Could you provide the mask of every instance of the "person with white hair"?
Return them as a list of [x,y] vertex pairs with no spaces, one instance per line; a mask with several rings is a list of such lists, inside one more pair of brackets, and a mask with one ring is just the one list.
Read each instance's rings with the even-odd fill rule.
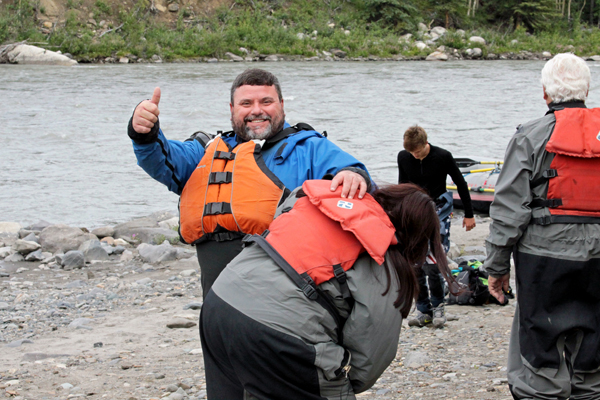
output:
[[545,116],[519,126],[506,151],[504,166],[497,182],[495,197],[490,209],[492,221],[486,243],[487,257],[484,265],[489,274],[489,290],[501,303],[505,303],[503,288],[508,289],[512,254],[516,272],[517,302],[511,334],[508,358],[508,384],[514,399],[560,399],[583,400],[600,399],[600,108],[587,109],[585,103],[590,85],[590,71],[585,61],[570,53],[556,55],[542,69],[543,96],[549,108]]

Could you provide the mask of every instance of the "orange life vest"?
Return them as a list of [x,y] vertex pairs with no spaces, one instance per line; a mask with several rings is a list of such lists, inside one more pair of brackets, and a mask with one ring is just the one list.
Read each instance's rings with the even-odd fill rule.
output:
[[205,154],[185,185],[180,198],[180,235],[186,243],[196,244],[206,240],[229,240],[249,234],[263,233],[272,221],[279,202],[290,193],[278,178],[267,168],[261,154],[261,144],[252,140],[238,145],[233,149],[218,135],[205,149]]
[[553,133],[546,146],[548,152],[555,154],[549,170],[543,172],[543,176],[549,179],[548,191],[546,200],[534,201],[534,205],[549,207],[550,217],[535,219],[534,223],[542,224],[557,223],[600,223],[600,109],[574,108],[568,108],[561,110],[555,111],[556,123]]

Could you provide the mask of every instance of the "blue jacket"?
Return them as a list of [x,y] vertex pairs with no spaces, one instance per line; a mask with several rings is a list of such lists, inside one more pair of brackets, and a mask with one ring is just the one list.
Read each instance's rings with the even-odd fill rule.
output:
[[[320,179],[329,174],[334,175],[342,169],[359,169],[366,172],[361,175],[369,176],[364,165],[316,131],[301,131],[286,138],[261,153],[267,166],[283,183],[290,190],[302,185],[305,180],[312,179]],[[204,155],[204,147],[196,140],[181,142],[167,139],[159,128],[158,135],[155,141],[145,144],[138,143],[134,140],[133,145],[139,166],[152,177],[167,186],[169,190],[180,195],[187,181]],[[225,140],[232,148],[237,145],[236,136],[226,136]],[[284,128],[291,126],[286,121]]]

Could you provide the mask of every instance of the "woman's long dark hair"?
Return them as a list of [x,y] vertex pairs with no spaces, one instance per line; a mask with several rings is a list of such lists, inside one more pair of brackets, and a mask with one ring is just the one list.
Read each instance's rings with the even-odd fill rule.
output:
[[400,309],[403,319],[407,317],[411,309],[413,302],[418,296],[419,288],[417,278],[417,269],[422,267],[429,249],[435,258],[439,269],[444,278],[448,283],[452,293],[458,292],[458,287],[448,267],[447,259],[441,243],[440,230],[440,225],[434,202],[431,198],[423,189],[415,184],[403,184],[386,186],[375,191],[373,196],[386,212],[395,228],[398,244],[389,247],[385,264],[388,283],[384,296],[390,290],[391,280],[391,273],[390,268],[394,268],[400,288],[394,306]]

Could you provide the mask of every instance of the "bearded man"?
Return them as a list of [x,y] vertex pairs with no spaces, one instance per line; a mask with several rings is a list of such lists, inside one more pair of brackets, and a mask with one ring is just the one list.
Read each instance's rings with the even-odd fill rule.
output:
[[221,134],[212,140],[203,133],[183,142],[167,140],[159,126],[159,113],[160,89],[156,88],[151,99],[143,101],[137,106],[129,123],[128,130],[139,165],[152,177],[167,186],[169,190],[180,195],[180,235],[185,242],[196,246],[201,272],[201,282],[204,298],[222,270],[242,249],[241,239],[247,234],[262,233],[273,219],[276,208],[294,188],[301,186],[304,180],[330,178],[332,191],[342,184],[342,197],[362,197],[371,188],[371,180],[364,165],[306,124],[291,126],[286,122],[280,84],[274,75],[261,69],[249,69],[238,76],[232,84],[230,102],[232,132]]

